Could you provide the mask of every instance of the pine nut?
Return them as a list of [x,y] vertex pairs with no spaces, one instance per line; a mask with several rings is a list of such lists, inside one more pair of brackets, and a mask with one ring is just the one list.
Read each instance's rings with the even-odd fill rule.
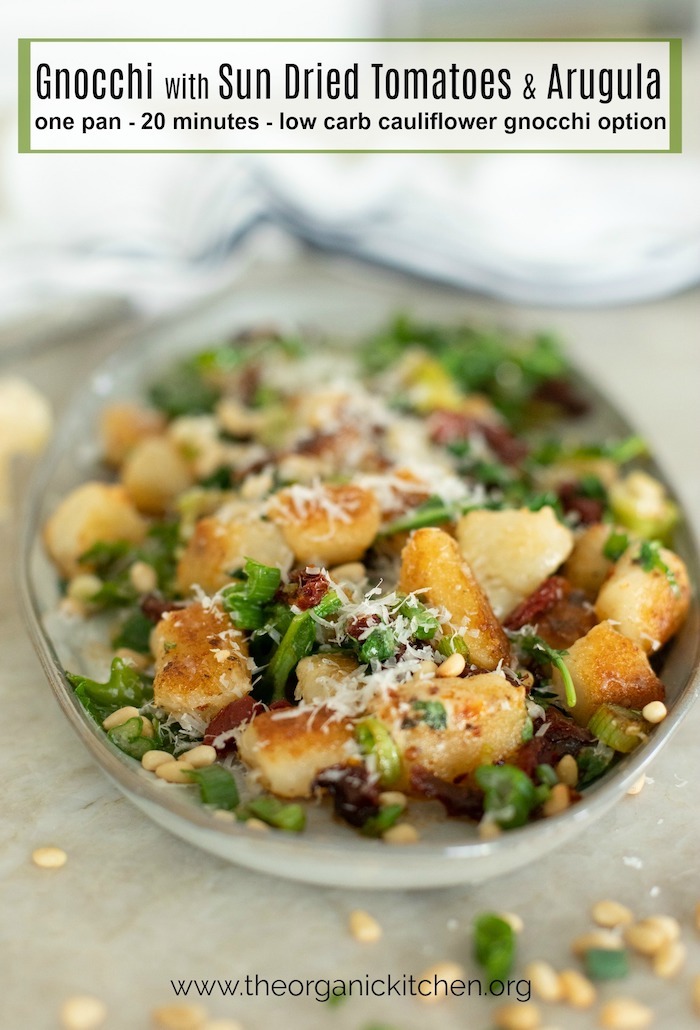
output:
[[615,934],[608,930],[597,930],[588,932],[579,936],[573,940],[571,947],[574,954],[581,957],[586,951],[593,949],[618,950],[622,949],[623,944],[620,938]]
[[[429,985],[423,984],[418,996],[425,1003],[429,1004],[441,1001],[450,996],[448,992],[449,985],[456,980],[465,980],[465,971],[459,964],[449,961],[442,961],[428,968],[421,973],[419,980],[429,981]],[[445,985],[437,983],[441,980],[447,981]]]
[[598,901],[592,908],[591,915],[594,922],[600,926],[610,928],[632,924],[634,918],[631,910],[620,903],[613,900],[606,900]]
[[157,588],[158,582],[157,575],[153,566],[143,561],[136,561],[129,570],[129,579],[131,584],[138,593],[149,593],[153,591]]
[[438,666],[433,660],[423,660],[418,667],[417,672],[419,676],[424,678],[433,677],[437,674]]
[[692,1002],[696,1014],[700,1016],[700,975],[694,975],[691,986],[692,998]]
[[662,978],[667,979],[672,978],[678,974],[684,965],[687,951],[685,945],[681,942],[677,940],[675,941],[668,941],[657,951],[653,957],[653,970],[655,974]]
[[663,721],[668,714],[667,709],[663,702],[659,701],[652,701],[643,707],[641,714],[646,721],[652,724],[657,724]]
[[674,917],[664,915],[651,916],[644,920],[644,923],[659,929],[664,935],[665,941],[669,942],[674,941],[679,939],[681,931],[680,924]]
[[104,1003],[98,998],[87,995],[77,995],[67,999],[61,1007],[59,1015],[61,1026],[65,1030],[97,1030],[104,1025],[107,1015],[107,1009]]
[[466,660],[463,654],[456,652],[448,657],[438,668],[437,672],[437,676],[442,678],[455,677],[459,677],[466,667]]
[[646,777],[643,773],[627,790],[627,794],[631,796],[635,796],[639,794],[643,789],[645,785],[646,781]]
[[567,754],[563,756],[556,766],[555,769],[559,781],[567,786],[572,788],[576,786],[579,777],[578,768],[576,761],[572,755]]
[[394,845],[404,845],[416,843],[419,839],[419,834],[415,827],[409,823],[399,823],[389,828],[383,833],[382,838],[386,843]]
[[125,706],[112,713],[106,718],[102,722],[103,729],[110,730],[122,725],[129,720],[140,716],[139,710],[133,706]]
[[67,589],[67,595],[71,600],[83,603],[89,603],[96,594],[102,588],[102,582],[100,578],[93,574],[79,574],[72,578],[69,583]]
[[330,578],[335,582],[343,581],[353,583],[360,583],[365,580],[367,575],[365,566],[360,562],[351,562],[333,567],[329,571]]
[[66,864],[68,856],[63,849],[53,846],[46,846],[35,849],[32,853],[32,860],[38,867],[47,869],[51,868],[55,869],[60,868]]
[[[256,832],[261,832],[265,833],[270,831],[270,826],[258,818],[253,817],[246,820],[245,825],[247,829],[251,829]],[[232,815],[234,813],[228,813]]]
[[156,1008],[151,1013],[153,1022],[159,1030],[202,1030],[207,1014],[206,1010],[202,1006],[185,1004],[181,1005],[167,1005]]
[[386,807],[392,805],[401,805],[405,807],[407,803],[407,799],[406,795],[399,791],[384,791],[379,794],[379,802],[381,806]]
[[143,768],[150,772],[154,772],[160,766],[164,764],[173,762],[173,755],[167,752],[154,749],[146,752],[142,757],[141,762]]
[[570,800],[569,787],[564,783],[559,782],[553,786],[549,797],[542,806],[542,811],[545,817],[551,817],[565,811],[570,805]]
[[212,746],[203,744],[195,747],[179,756],[178,762],[187,762],[194,769],[204,768],[211,765],[216,761],[217,755],[216,749]]
[[[218,820],[224,822],[236,822],[237,820],[234,812],[224,809],[216,809],[213,813],[213,817]],[[249,826],[251,820],[246,820],[246,826]]]
[[549,963],[542,961],[535,961],[526,966],[524,973],[526,979],[530,980],[532,989],[541,1000],[548,1002],[556,1002],[561,999],[562,988],[558,974]]
[[159,764],[155,770],[155,775],[169,783],[174,784],[188,784],[193,783],[188,774],[193,768],[188,763],[172,760],[168,763]]
[[503,831],[497,823],[488,818],[484,817],[478,825],[478,836],[483,841],[487,841],[494,840],[501,836]]
[[648,956],[654,955],[667,941],[667,934],[661,926],[650,924],[647,919],[626,928],[624,935],[625,942],[637,953]]
[[514,933],[518,934],[522,933],[524,926],[523,920],[517,913],[509,912],[498,913],[499,917],[510,926]]
[[643,1030],[650,1025],[653,1018],[653,1013],[650,1009],[631,998],[622,997],[607,1002],[600,1011],[600,1026],[609,1030]]
[[153,739],[155,733],[152,721],[145,716],[141,716],[142,724],[142,728],[141,735],[149,739]]
[[541,1024],[541,1013],[536,1005],[526,1002],[520,1002],[502,1006],[494,1011],[493,1018],[495,1026],[502,1030],[536,1030]]
[[596,990],[593,984],[584,976],[576,970],[569,969],[561,972],[559,978],[562,999],[561,1000],[575,1008],[588,1008],[596,1001]]
[[694,914],[695,927],[700,933],[700,902],[698,902],[695,907]]
[[355,910],[350,913],[349,920],[349,929],[352,936],[358,941],[365,943],[373,943],[379,940],[382,935],[382,928],[376,919],[364,910]]

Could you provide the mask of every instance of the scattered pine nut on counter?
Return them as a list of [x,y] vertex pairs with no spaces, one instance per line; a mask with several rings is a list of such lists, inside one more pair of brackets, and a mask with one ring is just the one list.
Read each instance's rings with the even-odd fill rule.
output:
[[373,943],[379,940],[382,936],[382,929],[378,921],[366,911],[360,910],[354,910],[349,917],[349,927],[351,935],[358,941],[365,943]]
[[63,867],[66,863],[68,857],[66,852],[61,848],[54,846],[45,846],[35,849],[32,853],[32,860],[37,867],[48,869],[55,869]]
[[632,998],[621,997],[606,1002],[601,1009],[600,1016],[600,1026],[606,1030],[644,1030],[652,1024],[653,1018],[652,1010]]
[[633,922],[634,917],[632,911],[622,904],[616,901],[606,899],[598,902],[592,907],[591,914],[593,921],[602,927],[611,928],[628,925]]
[[59,1017],[62,1030],[100,1030],[107,1018],[107,1006],[99,999],[90,995],[76,995],[65,1000],[60,1009]]
[[154,1030],[203,1030],[207,1016],[207,1011],[203,1006],[194,1004],[170,1004],[155,1008],[151,1013]]

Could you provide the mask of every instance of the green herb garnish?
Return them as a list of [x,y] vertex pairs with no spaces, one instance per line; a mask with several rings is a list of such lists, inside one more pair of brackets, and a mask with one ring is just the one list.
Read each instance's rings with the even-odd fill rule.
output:
[[374,756],[381,785],[389,788],[395,784],[401,773],[401,759],[396,745],[387,727],[376,717],[370,716],[358,722],[355,728],[355,738],[363,754]]
[[421,721],[434,730],[445,730],[447,727],[447,713],[443,704],[439,701],[423,700],[416,700],[412,702],[413,710],[419,713]]
[[623,531],[619,531],[613,530],[608,537],[603,548],[603,556],[609,560],[615,562],[619,560],[627,549],[630,543],[629,536]]
[[515,934],[510,924],[496,914],[487,913],[477,916],[474,922],[474,958],[484,968],[489,982],[507,980],[513,966],[515,957]]
[[529,655],[532,659],[540,664],[551,664],[559,670],[563,682],[567,707],[574,707],[576,703],[576,693],[571,675],[564,661],[569,652],[565,649],[559,650],[553,648],[540,637],[534,634],[518,634],[514,639],[523,652]]
[[479,766],[475,772],[476,781],[484,792],[484,812],[503,829],[513,829],[525,824],[533,808],[539,803],[533,782],[523,771],[514,766],[506,764],[501,766],[487,765]]
[[650,573],[654,571],[659,571],[665,576],[671,588],[672,592],[677,598],[680,594],[680,588],[674,572],[663,559],[660,552],[662,545],[658,540],[646,540],[641,543],[638,556],[635,560],[645,572]]

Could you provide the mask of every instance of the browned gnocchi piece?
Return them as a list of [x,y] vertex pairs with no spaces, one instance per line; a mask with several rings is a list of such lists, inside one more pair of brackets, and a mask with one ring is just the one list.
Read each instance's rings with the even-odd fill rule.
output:
[[595,604],[596,615],[601,620],[609,619],[617,623],[619,631],[637,644],[647,653],[654,653],[676,633],[684,622],[690,604],[690,585],[685,564],[674,552],[664,548],[660,548],[659,557],[668,569],[674,582],[670,581],[668,574],[658,567],[647,572],[639,561],[639,546],[633,546],[618,561],[611,576],[603,584]]
[[321,708],[311,712],[307,709],[264,712],[254,718],[242,732],[238,739],[238,751],[241,758],[256,774],[261,786],[279,796],[289,798],[310,796],[314,779],[320,771],[332,765],[346,762],[353,747],[353,726],[345,720],[333,720],[331,711]]
[[487,596],[496,615],[502,619],[527,597],[567,559],[573,547],[573,533],[558,521],[552,507],[545,506],[538,511],[526,509],[497,511],[475,510],[463,516],[457,523],[457,541],[477,580]]
[[456,677],[432,678],[417,676],[395,690],[387,697],[378,699],[374,705],[375,714],[389,729],[401,756],[403,769],[398,788],[407,789],[410,784],[410,770],[413,765],[422,766],[441,778],[449,781],[473,771],[479,765],[507,759],[522,743],[522,732],[527,717],[524,688],[512,685],[502,674],[493,672],[462,678]]
[[292,554],[278,528],[274,523],[261,520],[223,520],[214,516],[199,519],[178,563],[176,578],[178,590],[186,595],[196,583],[207,593],[214,593],[232,580],[231,573],[242,568],[247,557],[264,564],[278,567],[285,574],[292,565]]
[[344,680],[359,668],[358,661],[352,654],[339,652],[335,653],[321,653],[302,658],[296,666],[297,685],[294,696],[300,701],[307,704],[318,703],[332,695]]
[[[618,631],[610,622],[602,622],[573,644],[564,660],[573,682],[577,700],[570,712],[577,723],[586,726],[594,712],[600,705],[609,703],[640,710],[651,701],[663,700],[665,695],[664,686],[652,669],[645,653],[638,645]],[[563,700],[565,695],[560,673],[556,669],[553,676],[553,684]]]
[[251,674],[248,667],[248,647],[244,635],[233,626],[229,617],[214,605],[207,607],[198,602],[183,609],[166,612],[152,633],[151,646],[155,658],[154,703],[174,715],[188,714],[199,717],[207,722],[230,702],[246,695],[251,690]]
[[563,573],[574,588],[583,592],[589,600],[594,600],[605,580],[613,569],[613,562],[604,556],[603,549],[610,535],[615,530],[608,524],[597,523],[588,527],[576,536],[573,549],[563,568]]
[[507,660],[510,654],[509,642],[502,627],[496,618],[485,594],[477,582],[456,541],[443,530],[436,528],[423,528],[414,532],[403,549],[399,589],[406,593],[417,593],[421,601],[431,607],[442,609],[447,613],[443,625],[443,632],[461,636],[467,648],[469,661],[483,669],[494,670],[501,660]]
[[98,542],[126,541],[134,544],[142,542],[148,526],[122,486],[92,481],[83,484],[63,498],[44,527],[44,541],[49,554],[64,575],[70,577],[89,570],[89,566],[77,560],[91,547]]
[[177,497],[190,487],[194,480],[189,466],[173,442],[168,437],[152,436],[138,442],[127,456],[122,467],[122,481],[126,490],[139,510],[149,515],[162,515],[172,508]]
[[105,460],[110,464],[119,467],[134,447],[144,439],[161,433],[165,430],[166,419],[161,413],[134,403],[122,402],[107,406],[102,413],[100,421],[100,432]]
[[327,567],[360,559],[373,542],[380,525],[380,509],[374,494],[354,484],[324,484],[307,487],[298,485],[282,490],[274,496],[269,507],[269,515],[279,527],[297,562],[304,563],[318,563]]

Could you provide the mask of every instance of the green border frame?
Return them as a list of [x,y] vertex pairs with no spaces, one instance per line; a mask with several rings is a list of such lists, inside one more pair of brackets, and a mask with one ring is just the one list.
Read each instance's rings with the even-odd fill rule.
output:
[[[672,37],[473,37],[443,38],[405,37],[288,37],[215,37],[33,37],[18,39],[18,154],[178,154],[182,153],[225,154],[306,154],[323,153],[340,154],[363,153],[412,154],[530,154],[551,153],[574,154],[677,154],[682,152],[682,38]],[[667,43],[669,47],[669,147],[665,149],[458,149],[300,149],[222,149],[218,148],[148,149],[33,149],[31,145],[31,47],[31,43],[100,43],[123,42],[146,43],[314,43],[433,42],[438,43],[489,42],[519,43],[558,42],[653,42]]]

